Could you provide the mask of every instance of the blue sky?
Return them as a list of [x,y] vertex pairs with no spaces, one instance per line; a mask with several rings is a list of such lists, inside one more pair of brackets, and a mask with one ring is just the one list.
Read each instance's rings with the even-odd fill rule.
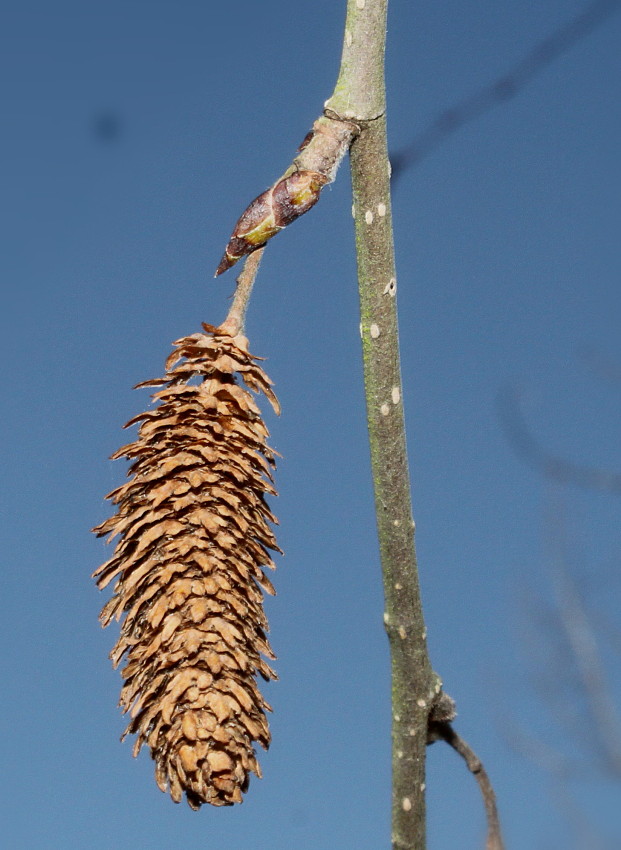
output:
[[[389,844],[389,681],[363,405],[350,190],[346,165],[313,211],[269,244],[246,322],[253,352],[265,356],[284,411],[279,420],[265,410],[274,446],[283,456],[277,474],[279,530],[278,596],[267,604],[280,681],[267,687],[274,743],[243,805],[228,810],[176,808],[155,786],[148,755],[133,761],[116,706],[121,679],[106,659],[116,633],[100,631],[96,616],[104,600],[88,577],[107,554],[88,529],[109,514],[102,496],[123,480],[123,465],[106,459],[126,438],[120,426],[149,402],[132,384],[159,374],[173,339],[225,316],[235,274],[211,278],[235,220],[248,202],[281,174],[331,91],[338,67],[345,3],[236,2],[59,2],[7,4],[0,40],[4,127],[1,139],[4,333],[8,385],[1,421],[3,457],[3,834],[12,850],[225,848],[229,850],[374,850]],[[433,663],[459,707],[458,729],[482,756],[496,785],[509,848],[568,848],[576,837],[550,795],[549,777],[515,751],[516,727],[573,751],[556,719],[549,717],[528,676],[541,660],[546,688],[556,690],[559,670],[549,653],[550,566],[561,543],[567,547],[587,605],[618,631],[619,500],[611,495],[549,485],[515,453],[501,425],[497,397],[508,387],[519,393],[525,419],[543,445],[576,462],[620,470],[619,389],[584,352],[619,363],[620,14],[614,15],[541,72],[519,95],[456,132],[400,178],[394,199],[404,391],[421,577]],[[533,45],[582,10],[580,2],[393,1],[389,13],[387,73],[391,149],[398,151],[448,107],[507,72]],[[429,751],[429,850],[480,848],[483,825],[476,789],[454,753],[436,743]],[[601,781],[592,764],[570,783],[587,815],[618,836],[618,786]],[[107,114],[119,125],[110,139],[96,131]],[[619,676],[611,685],[621,703]]]

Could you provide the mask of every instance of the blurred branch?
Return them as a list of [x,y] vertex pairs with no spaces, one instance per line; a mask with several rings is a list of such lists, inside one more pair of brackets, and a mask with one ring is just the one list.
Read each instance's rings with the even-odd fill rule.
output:
[[[556,807],[566,820],[573,839],[573,846],[579,850],[612,850],[612,846],[593,824],[590,819],[585,813],[581,805],[569,788],[566,782],[556,781],[551,784],[551,793]],[[615,842],[614,847],[618,850],[618,846]]]
[[549,452],[541,446],[527,426],[520,407],[518,393],[514,388],[507,388],[500,393],[498,402],[501,424],[509,441],[516,452],[528,465],[540,472],[547,478],[559,483],[576,485],[584,488],[621,493],[621,473],[581,465]]
[[590,4],[575,18],[536,44],[525,56],[503,75],[488,85],[442,112],[406,146],[391,155],[393,185],[407,169],[413,167],[437,148],[445,139],[481,116],[513,98],[549,65],[602,24],[614,13],[621,8],[621,0],[596,0]]
[[[619,781],[621,777],[621,719],[599,645],[600,620],[590,615],[571,568],[576,546],[569,541],[560,504],[548,512],[547,523],[549,550],[548,560],[552,589],[551,605],[543,609],[543,600],[532,593],[525,621],[532,630],[532,645],[525,647],[531,663],[530,676],[536,691],[551,720],[547,730],[542,729],[536,734],[527,733],[511,717],[511,711],[502,710],[500,717],[506,739],[511,747],[548,774],[555,804],[568,824],[573,846],[579,850],[602,850],[613,846],[604,835],[603,824],[590,816],[572,790],[572,783],[597,770],[600,777]],[[563,737],[554,734],[559,727],[564,727]]]
[[581,850],[610,850],[610,846],[596,830],[571,790],[571,780],[584,775],[580,766],[571,762],[569,758],[554,748],[542,737],[537,737],[526,731],[511,718],[507,710],[503,710],[500,726],[505,742],[510,749],[549,775],[551,797],[557,809],[567,823],[576,843],[571,845]]
[[621,363],[617,360],[607,355],[594,346],[584,345],[581,350],[580,354],[582,358],[596,375],[614,384],[621,382]]
[[581,688],[587,703],[590,723],[597,742],[602,765],[615,777],[621,777],[621,720],[613,697],[610,690],[595,636],[595,630],[568,569],[564,558],[559,557],[553,583],[563,632],[572,653]]
[[[548,514],[549,564],[552,589],[552,608],[549,625],[550,637],[539,636],[539,647],[551,643],[555,635],[564,650],[563,656],[545,670],[543,677],[546,687],[540,689],[542,698],[550,704],[552,717],[557,722],[567,715],[566,707],[573,709],[573,721],[568,724],[571,741],[587,748],[589,765],[616,779],[621,779],[621,719],[609,682],[598,641],[599,624],[589,613],[570,566],[577,545],[569,541],[561,505],[557,504]],[[540,660],[544,656],[540,650],[537,656]]]
[[[536,732],[526,732],[519,722],[512,716],[509,708],[502,713],[502,724],[507,738],[517,750],[560,783],[572,781],[585,773],[585,765],[573,745],[582,744],[593,727],[584,709],[580,681],[572,651],[565,637],[556,600],[549,601],[531,587],[524,587],[522,593],[521,639],[524,655],[529,661],[527,674],[532,690],[544,706],[551,723],[547,731],[542,724]],[[540,712],[544,724],[544,712]]]
[[515,753],[529,761],[534,765],[557,780],[563,782],[575,775],[579,769],[567,756],[543,738],[525,730],[521,723],[516,720],[510,706],[506,705],[497,711],[496,722],[500,733],[506,745]]
[[504,850],[495,794],[489,777],[481,761],[472,749],[458,734],[449,722],[438,722],[430,721],[429,730],[432,739],[438,738],[443,740],[457,752],[464,760],[468,769],[476,779],[482,796],[486,814],[487,824],[487,830],[486,850]]

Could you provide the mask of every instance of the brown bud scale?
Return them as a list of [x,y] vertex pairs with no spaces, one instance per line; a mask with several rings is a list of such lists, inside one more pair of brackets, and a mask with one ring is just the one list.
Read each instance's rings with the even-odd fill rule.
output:
[[357,124],[326,114],[314,122],[312,130],[304,137],[292,164],[281,178],[269,189],[257,197],[248,207],[237,222],[215,275],[220,275],[243,257],[262,247],[277,233],[316,204],[323,187],[334,180],[338,167],[351,143],[360,130]]
[[274,454],[267,444],[268,433],[250,390],[264,393],[278,412],[278,404],[268,378],[248,351],[245,337],[232,337],[206,324],[203,332],[178,340],[167,362],[165,376],[140,385],[164,387],[153,394],[158,405],[127,423],[139,425],[137,438],[114,454],[130,458],[129,481],[107,496],[117,507],[116,514],[93,529],[97,534],[118,537],[113,556],[93,573],[101,589],[114,580],[114,594],[101,613],[102,626],[123,617],[119,640],[110,654],[115,667],[124,659],[120,705],[131,717],[124,735],[135,734],[134,756],[146,742],[155,762],[156,783],[178,803],[184,795],[194,810],[206,803],[218,806],[241,802],[252,772],[261,776],[253,744],[267,748],[271,740],[265,712],[271,709],[257,689],[256,674],[267,680],[277,677],[265,659],[274,657],[266,637],[267,623],[263,608],[263,592],[275,592],[262,568],[275,566],[267,550],[279,550],[269,523],[276,522],[264,498],[275,493],[272,482]]
[[217,277],[243,257],[264,246],[268,240],[285,227],[310,209],[319,199],[321,189],[328,182],[327,178],[317,172],[305,171],[295,171],[290,175],[283,177],[271,188],[257,197],[248,207],[238,221],[216,272]]

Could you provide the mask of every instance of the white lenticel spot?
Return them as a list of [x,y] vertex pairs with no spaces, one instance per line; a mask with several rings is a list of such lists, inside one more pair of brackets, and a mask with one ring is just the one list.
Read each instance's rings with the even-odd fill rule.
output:
[[427,705],[426,701],[423,699],[418,699],[417,701],[417,705],[421,708],[425,708]]
[[402,757],[403,759],[403,751],[399,750],[396,752],[397,758],[401,759]]
[[347,46],[351,46],[353,39],[351,32],[347,29],[345,32],[345,39]]
[[388,624],[389,620],[389,615],[386,611],[383,615],[383,617],[384,623]]
[[383,294],[388,294],[392,297],[394,297],[396,293],[396,279],[392,277],[383,290]]
[[393,525],[396,527],[399,527],[401,523],[402,522],[398,519],[396,519],[393,521]]
[[399,636],[402,640],[406,638],[407,634],[405,629],[403,626],[399,626],[398,632]]
[[380,411],[383,416],[387,416],[389,414],[390,410],[389,405],[385,403],[381,405],[380,410]]
[[355,218],[356,209],[354,204],[352,204],[351,211],[352,217]]
[[399,583],[395,583],[394,587],[395,587],[396,590],[398,590],[402,589],[402,585]]
[[426,785],[425,783],[421,783],[420,789],[422,790],[420,791],[424,791],[426,787]]
[[359,330],[360,336],[362,339],[363,335],[363,327],[361,322],[359,325]]
[[382,203],[381,202],[378,206],[377,211],[378,209],[378,215],[383,218],[386,214],[386,205]]
[[371,210],[367,210],[365,213],[365,220],[368,225],[372,224],[374,218],[373,214]]
[[398,404],[400,400],[400,392],[399,387],[396,386],[392,388],[391,398],[392,397],[393,404]]
[[375,339],[379,337],[380,335],[380,329],[378,325],[374,323],[370,326],[370,333],[371,337]]
[[360,9],[364,9],[366,0],[356,0],[356,6]]
[[396,714],[395,713],[394,718],[395,722],[400,722],[400,715]]
[[402,807],[404,811],[408,812],[411,810],[412,806],[410,799],[408,797],[404,797],[402,801]]

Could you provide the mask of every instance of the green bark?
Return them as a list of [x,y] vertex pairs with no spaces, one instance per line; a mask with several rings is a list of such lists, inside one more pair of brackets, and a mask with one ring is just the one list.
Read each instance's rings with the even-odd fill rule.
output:
[[385,600],[384,620],[390,643],[392,683],[392,850],[425,850],[425,760],[429,712],[442,687],[429,661],[418,577],[405,431],[398,337],[396,279],[391,214],[389,164],[386,137],[384,63],[387,0],[348,0],[342,63],[335,92],[325,107],[344,118],[358,123],[361,130],[350,150],[353,191],[365,389],[377,523]]

